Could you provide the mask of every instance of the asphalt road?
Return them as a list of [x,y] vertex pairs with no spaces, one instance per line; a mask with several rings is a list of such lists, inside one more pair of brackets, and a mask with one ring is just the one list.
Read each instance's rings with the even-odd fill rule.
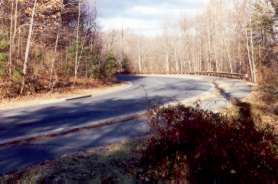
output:
[[27,167],[49,160],[53,160],[58,158],[66,154],[73,154],[77,152],[122,141],[140,137],[148,135],[150,132],[148,125],[144,121],[140,120],[134,120],[132,121],[124,122],[120,124],[115,124],[110,126],[106,126],[94,129],[85,130],[71,134],[56,137],[44,140],[36,141],[31,143],[27,143],[18,145],[9,146],[0,148],[0,174],[6,174],[10,172],[19,171]]
[[[120,116],[145,110],[155,104],[162,104],[173,101],[178,101],[198,96],[206,92],[214,92],[214,85],[206,79],[184,79],[161,77],[148,77],[126,76],[119,76],[120,80],[132,82],[133,85],[127,89],[105,95],[83,99],[48,105],[35,106],[31,108],[22,108],[4,111],[0,111],[0,138],[1,140],[62,128],[91,123],[108,118]],[[84,131],[26,144],[16,145],[0,148],[0,174],[23,168],[42,161],[54,159],[64,154],[75,152],[86,149],[119,141],[149,134],[150,130],[146,123],[139,120],[135,120]],[[217,108],[221,106],[225,106],[227,102],[223,97],[218,99],[210,100],[201,104],[206,108]],[[242,88],[238,87],[240,94],[244,96],[250,92],[249,87],[243,84]],[[233,90],[237,91],[235,86]]]
[[73,126],[79,125],[118,116],[132,113],[144,110],[153,104],[162,103],[189,98],[199,95],[213,88],[212,84],[206,81],[186,79],[165,78],[153,77],[141,77],[121,76],[121,80],[133,82],[133,86],[125,90],[110,94],[89,98],[48,105],[44,105],[5,111],[0,111],[0,140],[21,136],[53,130],[60,128],[67,128]]

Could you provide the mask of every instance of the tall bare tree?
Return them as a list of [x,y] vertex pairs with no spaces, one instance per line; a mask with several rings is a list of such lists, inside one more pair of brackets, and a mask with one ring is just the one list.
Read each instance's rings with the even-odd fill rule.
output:
[[25,82],[27,73],[29,57],[29,54],[32,42],[32,37],[34,21],[34,17],[36,12],[37,0],[34,0],[32,11],[32,13],[29,26],[29,30],[28,34],[26,47],[24,60],[23,69],[22,74],[23,72],[23,77],[21,87],[20,93],[22,94],[25,86]]

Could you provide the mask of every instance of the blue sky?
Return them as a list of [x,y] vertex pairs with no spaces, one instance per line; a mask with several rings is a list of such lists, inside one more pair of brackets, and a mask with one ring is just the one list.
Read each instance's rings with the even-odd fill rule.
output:
[[197,13],[207,0],[96,0],[97,7],[98,13],[98,22],[101,28],[105,31],[115,29],[119,29],[124,28],[134,32],[148,35],[152,35],[156,34],[160,32],[163,24],[167,22],[174,23],[178,21],[183,15],[191,16]]

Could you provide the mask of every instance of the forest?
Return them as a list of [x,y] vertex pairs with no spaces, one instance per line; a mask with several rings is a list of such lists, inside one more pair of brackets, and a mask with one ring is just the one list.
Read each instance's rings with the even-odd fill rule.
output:
[[99,80],[109,81],[117,70],[115,58],[109,53],[103,50],[102,39],[96,25],[96,8],[88,8],[87,2],[72,0],[36,0],[32,1],[26,0],[2,0],[0,9],[0,98],[9,98],[16,97],[20,95],[30,95],[38,93],[55,91],[57,89],[73,87],[85,85],[90,85],[92,80],[101,79]]
[[106,35],[108,46],[120,58],[126,58],[130,63],[129,68],[132,72],[139,73],[182,74],[198,72],[233,73],[242,74],[248,80],[256,83],[273,79],[278,68],[277,63],[277,35],[278,33],[277,22],[278,17],[277,12],[278,2],[274,0],[258,0],[254,1],[242,0],[222,1],[224,0],[213,0],[208,3],[206,7],[202,9],[201,13],[193,17],[181,17],[179,22],[165,22],[162,26],[162,32],[160,35],[151,37],[147,36],[139,36],[126,29],[112,31]]

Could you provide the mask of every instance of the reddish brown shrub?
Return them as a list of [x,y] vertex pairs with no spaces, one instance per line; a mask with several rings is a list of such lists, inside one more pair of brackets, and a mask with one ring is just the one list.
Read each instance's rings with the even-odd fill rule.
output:
[[277,135],[274,135],[272,128],[268,127],[267,128],[258,130],[253,123],[252,119],[247,105],[240,108],[242,115],[238,120],[231,120],[219,114],[192,108],[180,106],[160,109],[154,109],[151,114],[150,124],[155,134],[154,136],[149,139],[147,148],[142,159],[142,163],[144,170],[142,175],[146,175],[152,182],[165,181],[180,183],[188,178],[193,183],[278,183],[278,142]]

